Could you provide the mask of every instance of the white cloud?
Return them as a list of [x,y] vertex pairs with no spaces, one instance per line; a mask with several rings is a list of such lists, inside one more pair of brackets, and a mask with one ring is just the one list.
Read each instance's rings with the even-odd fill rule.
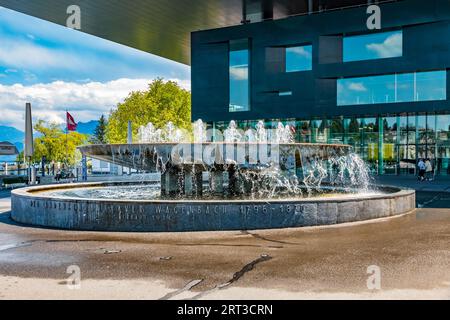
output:
[[383,58],[400,56],[402,53],[402,33],[395,33],[387,38],[381,43],[375,43],[367,44],[366,47],[369,51],[375,52],[379,58]]
[[[180,87],[186,90],[191,91],[191,81],[189,80],[182,80],[175,78],[171,78],[173,79],[168,79],[167,81],[173,81],[177,83]],[[165,79],[163,80],[166,81]]]
[[367,91],[367,89],[364,85],[363,83],[357,83],[353,82],[349,84],[348,87],[349,90],[356,91],[360,92]]
[[248,70],[247,66],[243,67],[245,66],[239,67],[240,66],[230,67],[230,77],[234,80],[243,80],[248,79]]
[[[7,85],[0,85],[0,124],[15,127],[20,130],[23,130],[24,124],[24,115],[25,105],[28,101],[32,104],[34,120],[42,119],[59,123],[63,123],[66,109],[70,110],[75,117],[77,121],[86,121],[97,119],[102,113],[106,114],[133,91],[145,90],[153,79],[129,79],[124,78],[103,83],[97,82],[80,83],[57,81],[46,84],[37,84],[29,86],[25,86],[21,84]],[[190,81],[184,80],[170,79],[178,82],[181,87],[190,90]]]
[[62,68],[66,70],[71,70],[84,69],[86,64],[79,56],[56,49],[49,49],[29,42],[7,39],[3,39],[0,48],[0,62],[4,65],[12,66],[17,68],[30,69]]
[[299,46],[297,47],[289,47],[289,51],[294,54],[299,55],[306,58],[310,58],[311,56],[311,54],[308,50],[307,52],[303,46]]
[[23,78],[24,80],[30,82],[35,81],[39,78],[36,75],[26,70],[24,70],[23,73]]

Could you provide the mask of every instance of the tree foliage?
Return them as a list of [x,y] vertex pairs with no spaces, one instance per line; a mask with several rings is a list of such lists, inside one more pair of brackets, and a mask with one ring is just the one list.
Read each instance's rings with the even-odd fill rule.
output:
[[55,123],[48,123],[42,120],[40,120],[33,126],[37,136],[34,140],[34,155],[32,160],[35,162],[41,162],[42,157],[46,157],[47,163],[52,161],[65,163],[71,165],[75,164],[76,154],[76,147],[86,143],[87,141],[87,135],[81,134],[77,132],[70,132],[66,135],[59,125]]
[[116,110],[111,111],[106,130],[106,138],[109,143],[126,143],[127,139],[127,131],[128,121],[132,121],[133,136],[136,137],[138,129],[141,125],[145,125],[151,121],[157,128],[162,128],[167,122],[171,121],[178,127],[190,130],[191,126],[191,97],[190,92],[181,88],[176,82],[170,81],[165,82],[160,77],[151,83],[147,91],[139,91],[133,92],[127,97],[123,103],[119,103]]
[[106,130],[107,122],[105,116],[102,114],[95,129],[93,134],[90,138],[90,142],[94,144],[105,144],[107,143],[106,138]]

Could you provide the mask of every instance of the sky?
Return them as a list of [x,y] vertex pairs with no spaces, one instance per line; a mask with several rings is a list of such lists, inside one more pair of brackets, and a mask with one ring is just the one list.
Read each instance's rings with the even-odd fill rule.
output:
[[132,91],[145,89],[151,81],[157,77],[162,77],[167,80],[175,80],[184,88],[190,90],[190,67],[182,64],[61,26],[0,7],[0,125],[12,126],[23,131],[25,102],[32,102],[34,120],[43,119],[60,123],[64,122],[66,108],[74,115],[76,121],[98,120],[101,114],[107,114]]

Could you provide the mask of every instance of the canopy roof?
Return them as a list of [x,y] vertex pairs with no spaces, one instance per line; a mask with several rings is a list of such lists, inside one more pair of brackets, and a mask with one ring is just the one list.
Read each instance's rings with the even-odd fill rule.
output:
[[78,5],[81,9],[81,31],[122,44],[186,64],[190,64],[190,32],[195,31],[242,24],[244,11],[246,15],[246,20],[257,17],[268,18],[279,18],[295,14],[305,14],[310,10],[314,11],[332,9],[342,7],[367,4],[368,0],[0,0],[0,6],[14,10],[65,26],[68,17],[67,8],[72,5]]

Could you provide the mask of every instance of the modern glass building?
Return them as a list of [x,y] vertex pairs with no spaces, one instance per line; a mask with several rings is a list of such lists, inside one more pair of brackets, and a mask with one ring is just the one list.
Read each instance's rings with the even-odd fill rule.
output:
[[263,3],[260,14],[244,14],[243,23],[239,26],[194,32],[192,36],[192,73],[193,119],[201,118],[213,128],[223,130],[227,127],[230,120],[236,120],[240,129],[254,128],[258,120],[264,120],[268,128],[276,127],[279,121],[295,128],[297,142],[350,144],[369,164],[373,171],[382,174],[415,174],[418,158],[431,158],[437,175],[450,175],[450,87],[449,83],[450,55],[450,1],[430,0],[405,0],[401,1],[377,1],[381,11],[381,29],[369,30],[366,24],[368,6],[376,1],[286,1],[304,10],[292,16],[275,17],[278,2],[250,1],[254,4]]

